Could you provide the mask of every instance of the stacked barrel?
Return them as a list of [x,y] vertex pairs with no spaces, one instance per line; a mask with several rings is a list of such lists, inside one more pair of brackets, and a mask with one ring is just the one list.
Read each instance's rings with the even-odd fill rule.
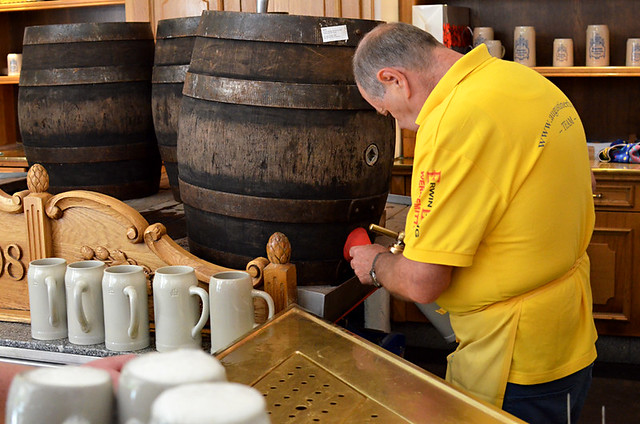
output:
[[[263,256],[268,237],[275,232],[285,233],[292,244],[292,262],[297,266],[298,284],[336,284],[352,273],[342,258],[342,247],[351,229],[377,222],[383,212],[390,182],[395,134],[392,119],[380,115],[360,96],[351,71],[351,58],[360,39],[380,22],[340,18],[206,11],[199,17],[159,21],[155,49],[151,96],[129,90],[130,103],[147,102],[158,144],[175,198],[184,202],[189,248],[197,256],[227,267],[242,268],[255,257]],[[32,86],[20,80],[21,129],[34,136],[23,137],[28,158],[35,150],[49,147],[35,146],[35,140],[60,141],[73,138],[61,133],[78,119],[48,111],[36,119],[28,109],[38,102],[49,106],[50,93],[22,96],[22,90]],[[44,137],[37,126],[53,114],[63,129]],[[144,119],[117,103],[127,115],[118,119],[148,124],[145,107]],[[97,135],[93,132],[85,140],[131,139],[130,135]],[[119,125],[94,118],[94,125],[106,130]],[[85,143],[79,138],[61,145],[62,149]],[[106,100],[96,112],[106,114],[112,102]],[[25,71],[42,58],[30,62],[25,44]],[[72,109],[74,105],[64,102],[68,94],[59,94],[64,107]],[[98,96],[83,88],[76,91],[92,98]],[[54,94],[61,88],[48,88]],[[137,131],[136,140],[144,138]],[[127,59],[137,60],[135,53]]]
[[83,189],[101,192],[123,199],[150,196],[158,191],[161,164],[151,112],[151,75],[154,53],[154,38],[148,23],[90,23],[26,27],[23,42],[23,62],[19,85],[18,108],[19,125],[28,164],[41,163],[50,175],[50,191],[56,193],[73,189]]

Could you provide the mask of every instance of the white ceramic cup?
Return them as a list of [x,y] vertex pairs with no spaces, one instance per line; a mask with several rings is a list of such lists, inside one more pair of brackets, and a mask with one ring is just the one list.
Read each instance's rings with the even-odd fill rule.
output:
[[103,275],[102,286],[105,332],[105,345],[107,349],[115,351],[133,351],[148,347],[150,343],[148,308],[147,279],[142,267],[137,265],[120,265],[106,268]]
[[607,25],[588,25],[586,32],[586,66],[591,66],[595,67],[604,66],[609,66],[610,61],[609,40],[609,30]]
[[494,40],[494,31],[492,27],[475,27],[473,30],[473,47],[476,47],[481,44],[488,40]]
[[13,76],[19,75],[21,71],[22,61],[22,54],[14,53],[10,53],[7,55],[8,75]]
[[505,53],[505,49],[500,40],[487,40],[483,42],[486,44],[486,45],[490,55],[497,58],[501,59],[504,57]]
[[209,317],[209,299],[206,290],[198,286],[198,281],[193,268],[186,266],[167,266],[156,269],[153,284],[154,315],[155,327],[155,342],[157,351],[166,351],[181,348],[192,347],[201,348],[202,339],[201,331]]
[[553,56],[552,65],[558,67],[569,67],[574,66],[574,60],[573,49],[574,51],[573,39],[569,38],[555,38],[553,44]]
[[112,418],[113,400],[113,389],[110,375],[107,371],[92,367],[70,366],[42,367],[19,373],[14,377],[10,386],[6,405],[5,422],[25,424],[60,423],[76,424],[85,423],[110,423]]
[[218,383],[205,383],[185,385],[166,390],[154,402],[152,406],[150,424],[207,424],[211,423],[222,424],[269,424],[270,421],[264,397],[257,389],[243,384],[226,382]]
[[40,340],[53,340],[67,337],[68,333],[67,324],[64,278],[67,264],[64,258],[45,258],[36,260],[30,262],[27,275],[29,296],[32,338]]
[[144,354],[126,363],[120,375],[117,396],[118,419],[120,424],[148,424],[152,403],[163,391],[176,386],[193,383],[214,382],[226,381],[226,371],[217,359],[211,355],[199,349],[180,349],[167,352],[153,352]]
[[260,297],[266,301],[268,308],[268,318],[273,317],[275,308],[273,300],[269,294],[263,291],[253,289],[251,277],[246,271],[225,271],[213,275],[210,279],[209,291],[211,320],[210,319],[211,333],[211,352],[213,353],[227,347],[234,341],[248,332],[255,327],[253,297]]
[[532,26],[516,26],[514,32],[514,61],[530,67],[536,66],[536,51],[535,28]]
[[640,66],[640,38],[628,38],[626,46],[626,66]]
[[99,344],[105,341],[102,288],[101,288],[105,263],[97,260],[87,260],[72,263],[67,266],[65,277],[65,284],[67,313],[68,335],[69,341],[74,344],[83,345]]

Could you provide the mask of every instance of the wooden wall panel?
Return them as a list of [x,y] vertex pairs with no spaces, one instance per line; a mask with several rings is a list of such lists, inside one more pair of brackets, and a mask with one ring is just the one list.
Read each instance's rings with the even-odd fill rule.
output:
[[[189,16],[197,16],[204,10],[234,11],[255,13],[257,9],[257,0],[126,0],[126,21],[151,21],[155,29],[158,20]],[[268,7],[268,12],[285,12],[290,14],[320,16],[341,17],[361,19],[374,19],[374,0],[270,0]]]

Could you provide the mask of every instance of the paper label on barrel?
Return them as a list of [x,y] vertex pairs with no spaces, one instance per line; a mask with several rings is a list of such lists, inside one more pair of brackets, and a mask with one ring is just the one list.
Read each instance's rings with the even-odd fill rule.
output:
[[324,43],[336,41],[347,41],[348,37],[347,26],[345,25],[337,25],[339,26],[321,27],[322,39]]

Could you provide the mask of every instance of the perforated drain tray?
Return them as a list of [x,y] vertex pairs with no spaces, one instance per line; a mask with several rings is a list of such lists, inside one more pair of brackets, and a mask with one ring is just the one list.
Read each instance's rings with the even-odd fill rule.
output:
[[523,423],[518,419],[491,405],[462,393],[443,380],[369,342],[342,329],[319,319],[294,305],[217,355],[226,369],[228,380],[253,386],[265,396],[272,423],[385,423]]

